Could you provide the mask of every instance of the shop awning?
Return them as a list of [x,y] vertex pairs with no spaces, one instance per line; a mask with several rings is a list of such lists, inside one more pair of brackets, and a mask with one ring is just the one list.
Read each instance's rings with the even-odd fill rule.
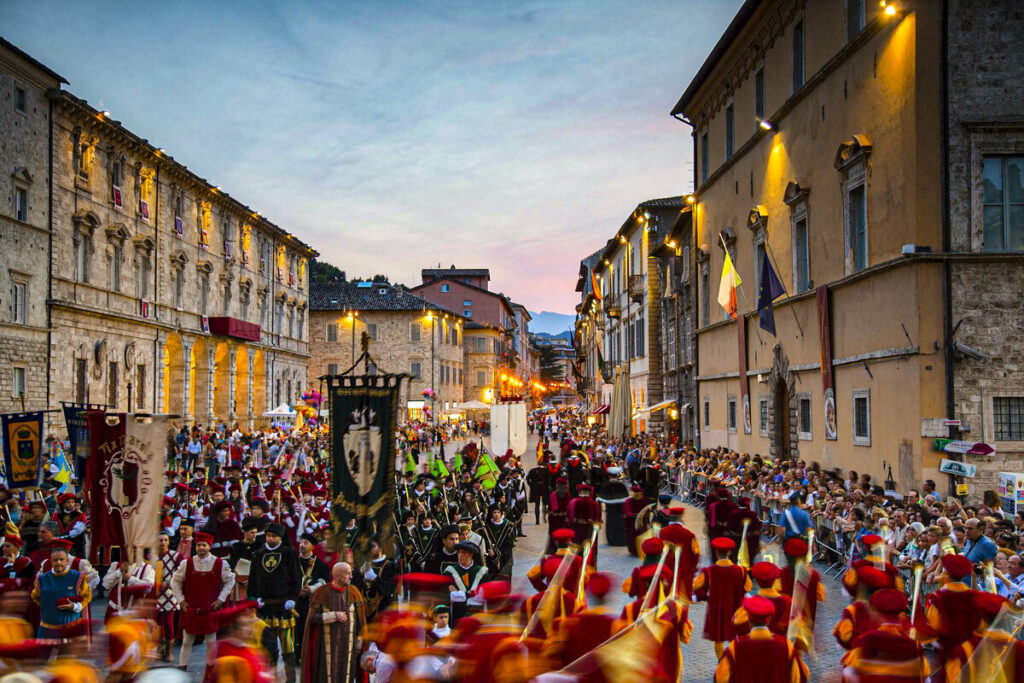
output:
[[604,404],[599,406],[591,412],[594,415],[604,415],[609,414],[610,410],[610,404]]
[[645,410],[652,413],[675,405],[676,401],[674,399],[660,402]]

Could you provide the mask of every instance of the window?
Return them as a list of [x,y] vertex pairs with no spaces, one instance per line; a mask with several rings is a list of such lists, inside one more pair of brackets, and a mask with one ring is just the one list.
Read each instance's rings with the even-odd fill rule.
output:
[[150,261],[149,254],[146,253],[139,256],[138,260],[137,279],[137,291],[139,299],[144,299],[148,298],[148,292],[150,276]]
[[865,20],[865,7],[864,0],[846,0],[846,13],[847,41],[851,40],[858,35],[864,26]]
[[727,421],[728,431],[735,434],[737,426],[737,415],[736,411],[737,405],[736,397],[728,397],[727,402]]
[[12,367],[12,397],[17,398],[23,396],[26,391],[26,379],[25,368],[17,367]]
[[414,342],[418,342],[421,340],[422,332],[422,326],[420,322],[415,322],[410,324],[410,341]]
[[812,405],[810,395],[800,395],[798,398],[798,431],[799,439],[809,441],[813,439]]
[[733,104],[731,103],[725,108],[725,160],[730,159],[734,152],[734,111]]
[[327,323],[325,332],[326,342],[338,342],[338,323]]
[[871,446],[870,418],[870,394],[869,390],[855,390],[853,393],[853,444],[860,446]]
[[468,310],[464,310],[463,315],[467,318],[471,318],[472,316],[472,310],[466,309]]
[[113,207],[119,211],[123,210],[123,201],[120,184],[121,178],[121,164],[116,162],[112,164],[111,175],[111,186]]
[[76,403],[87,403],[87,386],[88,382],[87,375],[87,359],[75,359],[75,389]]
[[465,307],[469,307],[472,305],[472,301],[470,300],[464,300],[463,304]]
[[24,88],[16,87],[15,90],[15,96],[14,101],[16,109],[21,112],[26,112],[27,105],[26,100],[26,92]]
[[1024,251],[1024,157],[986,157],[983,162],[983,210],[984,222],[983,247],[985,252],[1015,252]]
[[182,197],[179,195],[175,197],[174,204],[174,222],[175,234],[178,239],[183,237],[182,207]]
[[338,375],[338,365],[333,363],[327,365],[327,375]]
[[792,57],[792,93],[798,91],[804,84],[805,74],[804,39],[804,23],[801,18],[794,26],[793,30],[791,55]]
[[92,237],[82,232],[77,232],[75,244],[76,260],[76,270],[79,282],[88,282],[89,276],[90,257],[92,249]]
[[702,326],[706,326],[710,324],[710,287],[709,274],[706,266],[702,271],[700,288],[701,290],[701,322]]
[[848,272],[857,272],[867,267],[867,213],[866,190],[864,183],[851,186],[847,191],[847,256]]
[[460,367],[458,371],[458,384],[461,385],[463,384],[463,369]]
[[294,330],[294,326],[296,314],[294,307],[289,306],[288,315],[288,325],[287,336],[293,338],[295,337]]
[[806,213],[794,216],[792,229],[793,237],[794,265],[794,292],[798,294],[810,289],[809,254],[808,225]]
[[27,324],[27,284],[23,282],[14,282],[12,288],[12,322],[19,324]]
[[411,380],[415,381],[421,379],[422,366],[420,362],[413,362],[410,366],[410,370]]
[[[204,316],[207,315],[208,293],[208,278],[205,274],[200,276],[199,281],[199,313]],[[283,309],[283,303],[282,305],[282,311]]]
[[1024,397],[993,397],[994,437],[995,441],[1024,441]]
[[759,123],[765,119],[765,93],[764,66],[757,68],[754,80],[755,91],[754,95],[755,103],[755,131],[759,130]]
[[485,338],[479,337],[475,339],[475,351],[478,353],[487,353],[487,339]]
[[759,407],[759,432],[760,436],[765,437],[769,436],[768,429],[768,412],[769,404],[767,396],[761,396],[759,399],[758,409]]
[[174,271],[173,278],[173,304],[176,309],[180,309],[182,304],[183,284],[183,268],[179,268]]
[[119,367],[118,362],[108,362],[108,390],[107,403],[109,408],[117,408],[118,373]]
[[479,386],[483,386],[487,384],[486,377],[486,371],[476,371],[476,384]]
[[121,265],[123,253],[123,247],[119,244],[111,244],[112,249],[110,259],[109,276],[110,274],[109,290],[117,292],[121,291]]
[[377,325],[375,324],[368,323],[366,327],[367,327],[367,333],[371,341],[377,341]]
[[15,217],[18,221],[27,222],[28,201],[27,190],[21,187],[16,187],[15,192]]
[[709,174],[709,142],[708,131],[706,130],[701,134],[700,141],[700,165],[701,183],[707,181]]
[[703,427],[706,432],[710,429],[710,401],[706,396],[703,400]]
[[448,284],[442,284],[441,287],[441,292],[449,292],[450,290],[450,285]]

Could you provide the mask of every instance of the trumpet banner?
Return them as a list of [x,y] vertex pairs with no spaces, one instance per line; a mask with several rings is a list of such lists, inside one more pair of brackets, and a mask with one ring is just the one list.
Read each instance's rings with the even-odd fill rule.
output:
[[344,528],[352,517],[356,519],[357,532],[352,543],[353,558],[357,567],[370,558],[369,543],[375,535],[379,536],[385,553],[393,556],[395,490],[395,438],[399,393],[403,375],[346,375],[327,377],[330,406],[330,418],[332,477],[332,529],[338,548],[345,537]]

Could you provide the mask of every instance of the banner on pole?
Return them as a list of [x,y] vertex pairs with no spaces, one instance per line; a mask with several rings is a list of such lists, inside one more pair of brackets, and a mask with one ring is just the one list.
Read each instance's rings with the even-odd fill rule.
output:
[[3,453],[9,489],[37,488],[40,482],[42,459],[42,443],[41,438],[43,422],[43,413],[38,412],[2,414]]
[[102,410],[102,406],[90,404],[62,402],[62,406],[68,432],[70,448],[69,455],[74,467],[79,488],[83,486],[86,478],[86,469],[90,454],[88,417],[86,413],[90,410]]
[[130,562],[141,561],[147,548],[155,551],[161,518],[161,505],[166,465],[166,447],[170,416],[115,413],[90,410],[87,414],[91,451],[88,469],[87,495],[91,509],[91,545],[90,562],[107,566],[111,561]]
[[351,546],[356,567],[370,558],[369,549],[370,540],[377,535],[386,554],[393,555],[395,491],[395,434],[401,382],[405,375],[334,375],[327,378],[330,407],[332,458],[332,528],[336,541],[341,542],[345,537],[344,527],[355,517],[357,531]]

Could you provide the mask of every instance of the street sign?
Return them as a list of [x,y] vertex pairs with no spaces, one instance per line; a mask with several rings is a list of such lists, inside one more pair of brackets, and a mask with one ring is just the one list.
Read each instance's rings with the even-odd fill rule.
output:
[[957,419],[948,419],[943,422],[947,426],[954,426],[958,427],[961,426],[961,420]]
[[934,440],[934,446],[935,450],[953,453],[976,455],[990,455],[995,453],[995,447],[988,443],[945,439],[940,438]]
[[956,496],[966,496],[968,493],[968,484],[958,484],[956,487]]
[[971,478],[975,477],[976,471],[976,467],[970,464],[948,459],[943,459],[940,467],[940,471],[947,474],[951,474],[957,476],[962,476]]

